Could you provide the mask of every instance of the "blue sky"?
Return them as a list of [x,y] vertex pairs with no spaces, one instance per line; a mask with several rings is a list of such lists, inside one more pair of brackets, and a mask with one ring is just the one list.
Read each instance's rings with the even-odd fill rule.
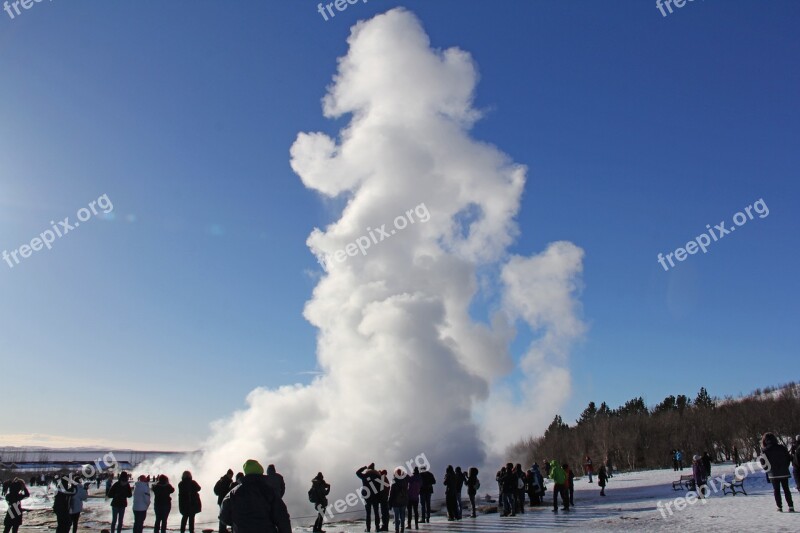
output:
[[[0,75],[5,91],[0,103],[0,249],[13,250],[105,193],[114,204],[113,219],[93,219],[13,268],[0,262],[0,357],[7,408],[0,413],[0,434],[36,433],[190,448],[207,434],[208,423],[239,408],[253,387],[309,382],[315,369],[315,331],[301,316],[316,281],[317,264],[304,242],[312,229],[336,219],[342,202],[324,200],[305,188],[289,166],[289,148],[300,131],[336,133],[345,121],[324,119],[320,104],[353,23],[401,4],[418,15],[436,48],[458,47],[471,53],[482,75],[475,103],[486,112],[472,133],[530,168],[513,253],[532,254],[555,240],[568,240],[585,249],[582,302],[589,333],[572,355],[573,395],[562,415],[572,421],[589,400],[617,405],[640,394],[653,405],[669,394],[694,394],[702,386],[720,396],[796,379],[798,281],[791,269],[798,259],[797,170],[800,166],[800,44],[796,29],[800,6],[795,2],[695,1],[663,18],[652,2],[384,1],[359,2],[325,22],[311,1],[254,3],[182,2],[41,2],[13,19],[0,11]],[[665,273],[656,256],[671,251],[762,197],[770,216],[756,219]],[[519,356],[527,341],[525,333],[513,346]]]

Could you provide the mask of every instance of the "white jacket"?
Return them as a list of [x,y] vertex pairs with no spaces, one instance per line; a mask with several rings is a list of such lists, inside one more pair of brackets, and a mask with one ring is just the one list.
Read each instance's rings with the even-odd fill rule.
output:
[[133,500],[132,511],[145,511],[149,508],[151,499],[151,493],[149,485],[147,482],[137,481],[134,486],[133,495]]
[[83,502],[87,500],[88,496],[87,492],[83,485],[77,483],[75,486],[76,493],[72,496],[70,506],[70,513],[73,514],[81,513],[83,509]]

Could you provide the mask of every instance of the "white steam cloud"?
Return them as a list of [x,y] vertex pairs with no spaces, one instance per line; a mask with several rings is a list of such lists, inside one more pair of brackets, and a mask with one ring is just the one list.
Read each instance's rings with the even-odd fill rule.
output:
[[[430,221],[414,223],[342,262],[330,261],[304,311],[305,318],[319,329],[317,355],[321,373],[311,384],[251,391],[247,408],[216,424],[201,453],[190,461],[209,501],[213,482],[230,467],[236,468],[249,457],[276,464],[287,480],[287,502],[294,514],[313,514],[304,494],[318,470],[333,484],[332,501],[357,487],[356,468],[372,461],[388,469],[424,453],[439,475],[448,463],[481,466],[500,457],[507,444],[543,428],[569,394],[570,379],[566,364],[569,347],[583,332],[578,300],[583,251],[569,242],[557,242],[535,257],[508,256],[507,249],[519,231],[515,223],[527,171],[491,145],[471,139],[468,130],[481,115],[471,106],[478,77],[471,55],[458,49],[434,50],[418,19],[406,10],[395,9],[353,27],[347,55],[339,60],[338,72],[323,101],[325,117],[352,116],[337,140],[321,133],[301,133],[291,148],[291,165],[307,187],[331,198],[342,194],[349,200],[339,219],[324,229],[315,229],[306,241],[314,255],[327,256],[386,224],[389,232],[396,218],[423,204],[430,211]],[[508,350],[517,320],[528,323],[536,338],[520,362],[514,361]],[[469,309],[480,289],[496,300],[495,311],[488,322],[473,319]],[[511,374],[519,377],[516,385],[504,379]]]

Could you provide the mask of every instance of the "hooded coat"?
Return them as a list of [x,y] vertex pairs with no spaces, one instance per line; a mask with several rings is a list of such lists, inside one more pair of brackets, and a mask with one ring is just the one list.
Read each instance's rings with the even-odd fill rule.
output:
[[230,491],[223,501],[219,517],[220,521],[232,527],[236,533],[292,533],[291,524],[289,515],[285,505],[269,485],[266,480],[266,476],[259,474],[248,474],[243,477],[241,482]]
[[549,463],[550,465],[550,470],[549,477],[553,480],[555,484],[562,485],[566,484],[567,478],[567,474],[561,466],[557,461],[554,460]]
[[760,458],[760,462],[768,472],[769,481],[790,478],[789,467],[791,461],[791,457],[786,447],[780,444],[775,436],[771,434],[766,434],[762,442],[762,450],[764,457]]

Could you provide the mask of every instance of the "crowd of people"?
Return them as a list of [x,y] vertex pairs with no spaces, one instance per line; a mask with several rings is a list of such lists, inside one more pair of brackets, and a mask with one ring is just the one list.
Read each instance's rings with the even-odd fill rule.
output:
[[[216,483],[213,490],[219,510],[219,532],[228,533],[229,526],[238,533],[263,532],[291,533],[291,520],[283,499],[286,489],[285,480],[272,464],[265,471],[259,461],[247,460],[237,475],[230,468]],[[365,505],[366,531],[388,531],[392,524],[396,533],[400,533],[431,520],[431,503],[436,477],[424,466],[415,468],[410,472],[398,467],[389,482],[387,470],[378,469],[371,463],[358,469],[355,474],[362,484],[361,495]],[[560,497],[563,512],[574,506],[574,473],[569,464],[550,459],[524,470],[521,464],[508,463],[495,474],[499,495],[498,509],[503,517],[524,513],[526,504],[534,507],[544,505],[546,489],[545,479],[552,479],[552,511],[558,514]],[[112,509],[111,533],[121,533],[128,500],[132,499],[133,533],[142,533],[149,509],[153,507],[155,533],[165,533],[172,505],[172,494],[176,492],[166,475],[141,475],[132,487],[129,473],[122,471],[114,482],[113,476],[106,476],[106,495]],[[761,461],[773,491],[778,510],[783,511],[781,491],[790,512],[795,512],[789,487],[790,469],[792,465],[796,485],[800,488],[800,435],[796,436],[790,449],[780,444],[774,433],[765,433],[761,440]],[[469,517],[477,517],[476,497],[481,486],[478,467],[466,469],[447,465],[443,480],[447,521],[457,521],[463,519],[462,494],[465,487],[470,506]],[[58,533],[76,533],[83,506],[88,496],[89,482],[63,476],[55,479],[56,489],[53,505]],[[194,533],[196,515],[202,511],[201,487],[186,470],[177,486],[178,509],[181,516],[180,531]],[[14,478],[2,483],[2,492],[9,506],[4,521],[4,533],[18,533],[23,517],[22,501],[32,495],[22,479]],[[321,533],[331,487],[320,471],[311,481],[308,497],[316,512],[313,532]],[[711,475],[712,457],[706,452],[692,457],[692,475],[699,497],[707,497],[708,480]],[[595,475],[601,496],[605,496],[605,488],[614,471],[609,459],[595,473],[592,459],[586,455],[582,470],[591,484]],[[672,450],[673,466],[676,471],[683,470],[683,452]]]

